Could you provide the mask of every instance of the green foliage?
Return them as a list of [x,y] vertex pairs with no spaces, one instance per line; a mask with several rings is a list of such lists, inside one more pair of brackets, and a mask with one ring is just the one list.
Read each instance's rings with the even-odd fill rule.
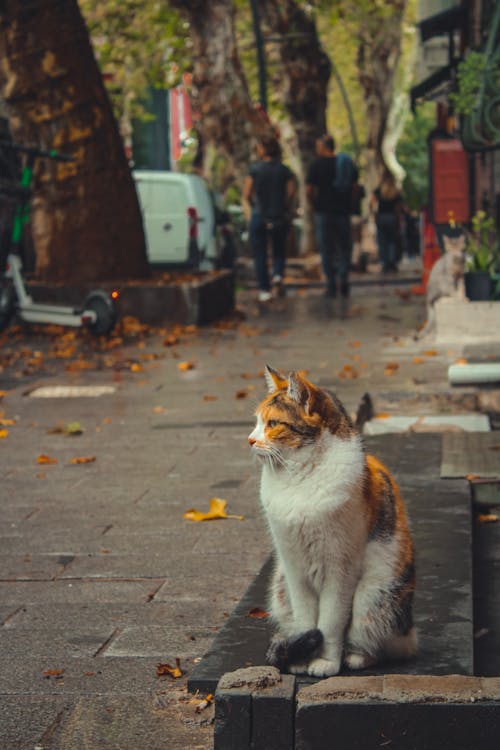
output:
[[475,109],[477,105],[477,97],[485,70],[486,64],[485,55],[479,52],[470,51],[458,65],[457,71],[458,91],[450,93],[449,99],[455,107],[457,113],[465,115],[471,114]]
[[397,158],[406,171],[406,177],[403,184],[403,199],[406,206],[413,210],[420,210],[428,201],[429,179],[429,167],[427,138],[430,131],[434,126],[434,106],[431,102],[420,106],[415,114],[411,113],[408,114],[404,130],[397,147]]
[[164,0],[79,0],[80,7],[86,21],[96,58],[105,79],[117,120],[127,126],[133,118],[147,117],[142,102],[145,98],[148,87],[167,87],[177,83],[183,71],[183,64],[189,62],[188,43],[188,30],[177,13],[170,9]]
[[485,211],[478,210],[471,220],[471,229],[466,232],[467,271],[481,271],[492,272],[496,270],[499,259],[499,239],[496,232],[495,222],[493,217],[488,217]]

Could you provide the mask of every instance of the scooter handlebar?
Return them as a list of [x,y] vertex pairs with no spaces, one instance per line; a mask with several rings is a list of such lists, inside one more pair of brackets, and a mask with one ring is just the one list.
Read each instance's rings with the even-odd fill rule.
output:
[[0,148],[6,148],[26,154],[30,156],[41,158],[47,158],[58,161],[65,162],[70,162],[75,160],[74,157],[67,154],[59,153],[57,150],[53,149],[49,151],[30,146],[26,146],[14,143],[8,141],[0,140]]

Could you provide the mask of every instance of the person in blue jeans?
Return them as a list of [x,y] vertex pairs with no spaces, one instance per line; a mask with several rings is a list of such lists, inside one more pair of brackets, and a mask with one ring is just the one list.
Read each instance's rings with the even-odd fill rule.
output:
[[[271,285],[281,291],[285,269],[286,257],[286,243],[290,225],[291,210],[296,188],[295,178],[290,169],[282,163],[281,147],[277,138],[271,134],[262,138],[257,145],[259,160],[250,166],[243,190],[243,204],[245,216],[249,222],[249,239],[254,258],[255,269],[259,291],[259,301],[266,302],[272,297]],[[268,244],[272,246],[272,261],[273,275],[270,281],[268,266]]]
[[403,207],[401,194],[397,187],[394,177],[386,171],[379,185],[373,193],[370,202],[370,208],[375,214],[375,220],[377,231],[377,240],[379,259],[384,273],[398,270],[398,263],[402,238],[400,226]]
[[[326,278],[326,287],[325,296],[335,298],[340,290],[341,302],[341,312],[346,312],[350,289],[349,278],[352,250],[351,218],[352,206],[352,188],[340,189],[336,186],[338,162],[339,157],[335,152],[335,141],[331,135],[325,134],[316,140],[316,151],[317,157],[310,165],[306,180],[306,194],[314,210],[316,235],[324,274]],[[354,171],[353,180],[357,180],[357,170]]]

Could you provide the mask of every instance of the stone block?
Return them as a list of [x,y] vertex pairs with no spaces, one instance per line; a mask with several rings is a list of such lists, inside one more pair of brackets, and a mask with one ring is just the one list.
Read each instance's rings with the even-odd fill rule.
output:
[[498,330],[498,321],[500,317],[500,301],[469,302],[447,298],[443,298],[435,303],[436,323],[436,341],[440,344],[459,342],[460,344],[475,343],[479,341],[497,341],[499,337]]

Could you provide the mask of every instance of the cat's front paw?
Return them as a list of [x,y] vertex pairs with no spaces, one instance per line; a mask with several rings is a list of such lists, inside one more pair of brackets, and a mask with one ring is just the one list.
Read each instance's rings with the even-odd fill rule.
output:
[[337,675],[340,670],[340,659],[335,661],[328,659],[319,657],[312,660],[307,666],[307,674],[317,677],[327,677]]

